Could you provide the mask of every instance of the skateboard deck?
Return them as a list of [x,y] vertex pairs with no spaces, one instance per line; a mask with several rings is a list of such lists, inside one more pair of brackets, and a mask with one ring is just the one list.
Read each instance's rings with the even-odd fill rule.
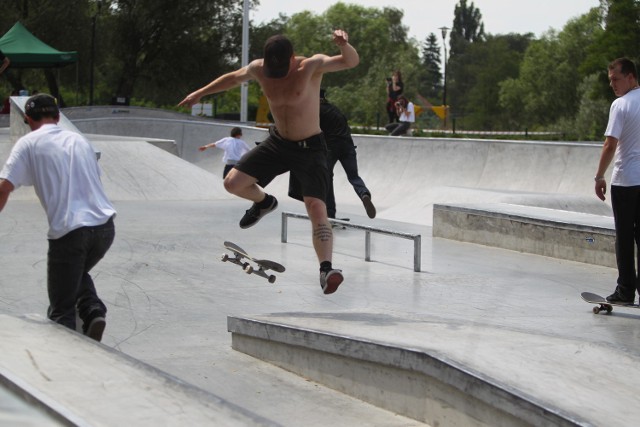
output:
[[588,292],[582,292],[581,295],[582,299],[587,302],[595,305],[592,311],[596,314],[600,313],[600,311],[606,311],[607,314],[610,314],[613,310],[613,306],[618,306],[632,308],[640,308],[640,305],[636,304],[629,304],[613,303],[609,302],[603,297],[594,293]]
[[262,259],[256,259],[248,255],[246,251],[237,245],[228,241],[224,241],[224,248],[234,253],[231,255],[224,253],[220,259],[224,262],[228,261],[242,267],[247,274],[254,274],[266,278],[270,283],[274,283],[276,280],[276,276],[272,274],[267,274],[268,269],[281,273],[285,271],[285,267],[280,264],[270,260]]

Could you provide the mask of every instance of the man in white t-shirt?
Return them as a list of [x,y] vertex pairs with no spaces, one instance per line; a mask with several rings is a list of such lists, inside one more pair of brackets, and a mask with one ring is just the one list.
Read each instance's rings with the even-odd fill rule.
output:
[[640,243],[640,93],[636,65],[628,58],[619,58],[610,63],[608,69],[610,84],[617,98],[611,105],[609,119],[605,135],[605,140],[595,178],[595,193],[601,200],[605,201],[606,183],[604,175],[611,161],[615,159],[611,182],[611,197],[616,233],[616,254],[618,275],[616,291],[606,299],[611,302],[622,303],[633,303],[640,282],[637,275],[636,264],[640,259],[636,257],[635,250]]
[[17,141],[0,173],[0,212],[4,208],[11,192],[21,186],[33,186],[47,215],[49,226],[48,234],[47,285],[49,299],[48,318],[71,329],[76,330],[76,306],[81,320],[84,334],[100,342],[106,323],[105,319],[107,308],[98,296],[89,272],[104,256],[114,240],[115,230],[113,219],[116,212],[105,193],[100,178],[100,171],[95,152],[87,140],[78,133],[65,130],[58,126],[59,112],[55,98],[44,93],[29,97],[25,105],[25,119],[32,131]]
[[230,137],[226,137],[214,142],[199,147],[200,152],[209,148],[216,147],[224,150],[224,154],[222,160],[225,164],[223,175],[223,180],[229,172],[238,162],[244,154],[251,150],[246,142],[241,139],[242,135],[242,129],[238,127],[233,127],[230,133]]

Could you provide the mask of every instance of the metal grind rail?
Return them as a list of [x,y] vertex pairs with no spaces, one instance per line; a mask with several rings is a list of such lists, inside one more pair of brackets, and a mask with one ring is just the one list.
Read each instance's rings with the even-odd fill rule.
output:
[[[371,233],[375,233],[411,240],[413,240],[414,246],[414,272],[421,272],[421,235],[401,232],[370,226],[352,223],[352,222],[334,219],[328,219],[332,225],[339,225],[348,228],[365,230],[365,261],[371,262]],[[289,212],[282,212],[281,227],[281,242],[286,243],[288,232],[288,218],[304,219],[309,220],[308,215]]]

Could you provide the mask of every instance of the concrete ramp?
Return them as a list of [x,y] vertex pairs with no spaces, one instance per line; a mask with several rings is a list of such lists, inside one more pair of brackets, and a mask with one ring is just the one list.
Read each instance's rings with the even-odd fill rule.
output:
[[[360,174],[371,190],[380,218],[432,225],[432,206],[437,203],[496,202],[534,206],[604,215],[611,215],[611,206],[599,201],[593,193],[593,171],[597,163],[601,148],[598,144],[578,143],[555,143],[419,138],[398,138],[357,136]],[[341,188],[336,190],[338,209],[354,196],[341,169],[336,167],[334,185]]]
[[[50,415],[51,425],[55,419],[62,425],[87,426],[110,426],[125,425],[146,426],[169,425],[199,426],[212,425],[237,426],[274,426],[278,424],[249,412],[210,393],[204,392],[150,366],[68,330],[50,321],[34,318],[17,318],[0,313],[0,335],[3,347],[0,363],[0,385],[12,391]],[[38,421],[42,426],[43,418],[39,417]]]
[[[100,165],[103,173],[102,178],[107,193],[111,200],[205,200],[226,199],[232,197],[223,189],[221,176],[216,176],[197,166],[172,154],[167,150],[156,147],[156,141],[152,141],[148,138],[122,137],[99,135],[85,135],[100,157]],[[24,105],[28,97],[12,97],[11,124],[9,142],[0,142],[0,164],[4,164],[16,140],[30,131],[27,125],[23,124],[24,112]],[[31,188],[21,188],[12,193],[12,200],[33,200],[37,197]],[[61,112],[60,126],[71,131],[82,133]]]
[[[593,175],[602,148],[599,143],[568,143],[445,138],[424,138],[353,135],[357,147],[360,174],[372,192],[379,218],[428,225],[432,225],[432,209],[434,204],[460,203],[506,203],[611,216],[610,204],[600,202],[593,193]],[[209,150],[199,153],[196,147],[228,135],[230,128],[239,124],[210,121],[173,113],[156,118],[140,109],[124,108],[99,111],[93,108],[68,109],[73,121],[82,131],[93,134],[127,135],[151,138],[166,138],[174,140],[180,157],[218,176],[222,175],[221,150]],[[364,215],[364,211],[341,166],[337,165],[335,169],[334,185],[339,216]],[[244,138],[250,145],[265,138],[266,130],[243,125]],[[271,183],[267,191],[281,197],[287,197],[288,180],[286,175]]]
[[[107,194],[112,201],[125,200],[203,200],[228,199],[232,197],[224,190],[221,177],[216,176],[149,143],[145,139],[87,135],[90,142],[100,154],[100,166],[102,170],[102,178]],[[36,195],[32,188],[20,188],[11,195],[12,200],[36,200]],[[14,144],[0,142],[0,163],[4,164]]]
[[103,172],[102,178],[107,193],[112,200],[202,200],[229,199],[233,197],[224,190],[221,177],[216,176],[149,143],[143,139],[89,135],[88,137],[95,148],[101,152],[100,164]]

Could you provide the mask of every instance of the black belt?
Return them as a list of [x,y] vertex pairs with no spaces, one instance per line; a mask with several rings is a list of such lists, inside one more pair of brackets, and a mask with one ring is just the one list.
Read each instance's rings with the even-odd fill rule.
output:
[[314,135],[303,140],[296,141],[292,141],[284,138],[279,134],[275,126],[269,128],[269,135],[284,142],[295,144],[301,148],[309,148],[310,145],[324,142],[324,136],[322,132],[318,134]]

